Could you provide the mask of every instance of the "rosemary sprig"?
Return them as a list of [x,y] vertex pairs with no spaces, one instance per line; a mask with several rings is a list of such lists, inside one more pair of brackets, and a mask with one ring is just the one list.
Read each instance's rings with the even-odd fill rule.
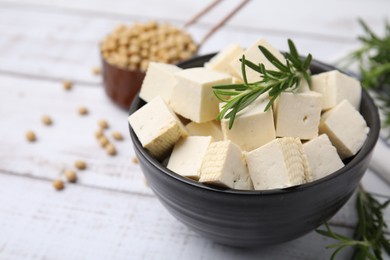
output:
[[390,128],[390,23],[385,21],[385,32],[383,38],[374,33],[362,19],[358,20],[363,29],[365,34],[358,37],[358,40],[362,43],[361,47],[352,52],[342,60],[344,62],[340,63],[346,68],[355,63],[358,63],[362,85],[367,89],[374,91],[378,99],[381,101],[379,105],[384,115],[384,118],[382,126],[386,128]]
[[[300,84],[301,80],[306,80],[310,85],[310,73],[309,69],[312,58],[311,53],[303,60],[301,59],[293,41],[289,39],[288,42],[290,52],[285,54],[286,64],[277,59],[272,53],[262,46],[258,46],[263,55],[276,67],[276,70],[270,70],[265,68],[264,64],[256,64],[246,59],[244,54],[241,59],[241,67],[244,83],[240,84],[218,85],[213,87],[214,93],[222,102],[226,102],[216,119],[221,120],[224,118],[229,119],[229,129],[231,129],[237,114],[239,112],[248,106],[262,94],[268,92],[270,99],[264,111],[269,109],[278,96],[284,91],[294,91]],[[246,72],[246,66],[259,73],[261,80],[254,82],[248,82]]]
[[390,203],[390,199],[383,203],[378,202],[371,194],[367,192],[360,186],[357,194],[356,205],[358,216],[358,221],[355,232],[354,238],[350,238],[333,232],[327,223],[325,222],[326,230],[315,230],[320,234],[334,239],[340,242],[327,246],[327,248],[335,249],[330,259],[334,259],[337,254],[343,249],[347,247],[353,247],[354,249],[353,259],[383,259],[382,254],[382,248],[390,257],[390,240],[387,239],[384,232],[387,226],[384,220],[383,211]]

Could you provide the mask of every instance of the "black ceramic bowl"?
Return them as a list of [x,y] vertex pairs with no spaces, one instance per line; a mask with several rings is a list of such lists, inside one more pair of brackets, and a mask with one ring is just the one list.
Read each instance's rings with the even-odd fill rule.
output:
[[[252,191],[224,190],[207,186],[192,180],[183,177],[169,170],[147,153],[130,127],[130,135],[143,172],[151,188],[162,203],[173,216],[200,234],[217,242],[229,245],[247,247],[267,245],[278,243],[294,239],[308,233],[333,216],[348,200],[354,192],[367,168],[375,145],[379,136],[380,124],[377,109],[372,100],[363,90],[360,111],[370,128],[368,137],[360,152],[346,163],[346,166],[334,173],[322,179],[309,183],[289,188],[263,191]],[[214,55],[209,55],[198,57],[180,64],[184,68],[201,66]],[[313,60],[311,68],[313,74],[331,70],[336,68]],[[142,107],[145,103],[137,96],[131,105],[130,114]]]

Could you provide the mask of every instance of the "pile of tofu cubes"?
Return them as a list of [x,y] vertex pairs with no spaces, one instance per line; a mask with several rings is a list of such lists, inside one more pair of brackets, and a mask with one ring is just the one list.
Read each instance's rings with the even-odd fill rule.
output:
[[[263,190],[284,188],[302,184],[322,178],[336,171],[344,166],[343,160],[356,154],[365,142],[369,129],[364,119],[359,112],[361,97],[361,87],[358,80],[334,70],[312,76],[311,87],[303,83],[293,92],[283,92],[274,103],[273,107],[264,112],[270,97],[265,93],[238,114],[230,130],[228,119],[215,120],[223,105],[213,92],[212,86],[242,82],[240,59],[244,53],[246,58],[256,64],[263,63],[267,69],[276,69],[261,53],[257,46],[263,45],[280,60],[285,62],[283,55],[262,38],[244,51],[239,45],[229,45],[202,67],[182,69],[174,65],[150,62],[139,96],[147,103],[129,117],[129,122],[144,148],[155,158],[161,161],[168,158],[167,168],[178,174],[206,184],[241,190]],[[247,67],[247,78],[250,83],[261,80],[259,73]]]

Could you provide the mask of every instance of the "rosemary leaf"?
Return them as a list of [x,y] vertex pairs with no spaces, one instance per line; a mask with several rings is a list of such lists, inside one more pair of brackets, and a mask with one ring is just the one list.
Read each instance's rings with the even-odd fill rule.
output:
[[354,248],[354,253],[352,259],[383,259],[382,250],[390,256],[390,242],[385,235],[385,230],[387,226],[384,220],[383,211],[390,203],[390,199],[383,203],[381,203],[377,200],[369,193],[368,193],[360,186],[357,193],[356,206],[358,214],[358,223],[355,230],[354,238],[350,238],[333,232],[327,223],[325,223],[326,230],[316,230],[317,233],[334,239],[338,241],[337,243],[327,246],[327,248],[336,249],[331,256],[332,260],[343,248],[350,247]]
[[382,127],[385,128],[390,128],[390,23],[387,21],[385,25],[384,35],[381,37],[374,33],[362,19],[357,20],[360,24],[364,31],[364,35],[359,36],[357,39],[361,42],[361,46],[346,56],[340,64],[346,68],[350,67],[353,63],[358,65],[362,85],[367,89],[374,91],[379,96],[382,103],[380,106],[383,111],[383,115],[384,115]]
[[289,39],[288,40],[288,44],[291,55],[296,56],[294,57],[299,57],[299,54],[293,42]]
[[261,74],[263,74],[263,72],[260,67],[260,65],[257,65],[250,61],[245,59],[243,62],[243,59],[240,59],[241,63],[245,63],[245,65],[257,72]]
[[[244,82],[242,84],[222,85],[213,86],[213,90],[218,99],[226,103],[218,115],[216,120],[229,119],[229,130],[233,127],[234,121],[238,113],[247,107],[262,94],[268,92],[270,99],[266,106],[265,111],[269,109],[280,94],[285,91],[294,91],[304,79],[310,86],[310,76],[309,67],[313,57],[309,54],[306,58],[302,60],[293,42],[289,38],[288,42],[290,53],[285,53],[286,61],[286,65],[277,58],[267,49],[263,46],[257,46],[267,60],[275,66],[273,70],[265,68],[264,64],[257,64],[246,59],[244,55],[240,58],[242,77]],[[259,73],[259,81],[255,82],[248,82],[246,70],[246,66]]]
[[282,72],[284,72],[288,73],[289,71],[288,67],[285,65],[280,61],[270,52],[264,47],[262,46],[258,46],[260,50],[267,59],[277,68]]
[[245,64],[245,55],[243,55],[242,58],[241,66],[242,72],[244,83],[246,85],[248,85],[247,77],[246,73]]
[[248,88],[244,86],[243,86],[240,84],[230,84],[228,85],[216,85],[212,87],[215,89],[221,89],[223,90],[228,89],[241,90],[245,90]]

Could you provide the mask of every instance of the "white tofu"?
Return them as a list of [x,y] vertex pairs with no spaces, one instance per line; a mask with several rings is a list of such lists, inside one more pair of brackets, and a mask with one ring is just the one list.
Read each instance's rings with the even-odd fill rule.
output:
[[174,111],[184,117],[198,123],[202,123],[213,120],[215,119],[219,112],[218,106],[219,101],[212,91],[212,86],[220,84],[231,84],[232,80],[231,76],[218,72],[202,68],[192,68],[183,70],[175,74],[175,77],[177,81],[173,91],[170,104]]
[[181,138],[175,145],[170,157],[167,167],[169,169],[180,175],[196,180],[200,180],[199,179],[201,172],[201,165],[208,148],[210,144],[213,140],[211,136],[190,136],[185,138]]
[[166,104],[161,97],[158,96],[135,112],[128,117],[129,122],[134,131],[144,148],[148,150],[152,156],[158,159],[162,159],[171,149],[180,137],[184,137],[188,135],[183,125],[177,117]]
[[338,170],[344,166],[344,164],[340,158],[335,147],[334,147],[326,134],[323,134],[303,144],[303,148],[308,160],[311,175],[307,176],[306,181],[309,182],[322,178]]
[[336,147],[341,159],[344,159],[354,155],[360,150],[366,140],[369,129],[363,117],[346,99],[322,115],[319,129],[321,134],[326,133],[334,146]]
[[141,88],[139,96],[145,101],[149,102],[156,97],[161,96],[164,101],[169,104],[173,88],[176,80],[175,81],[174,73],[183,70],[175,65],[154,62],[150,62],[143,82]]
[[322,94],[322,109],[327,110],[335,106],[346,98],[358,111],[360,107],[362,89],[359,81],[354,78],[344,74],[336,70],[332,70],[334,71],[325,72],[317,75],[313,75],[311,80],[312,90],[318,92]]
[[242,79],[236,78],[238,77],[233,77],[232,80],[232,84],[242,84],[243,83]]
[[[291,92],[295,93],[299,93],[310,92],[311,90],[309,85],[306,80],[301,80],[299,86],[293,91]],[[279,98],[278,98],[276,99],[275,99],[272,105],[274,117],[275,124],[277,120],[277,109]]]
[[[276,138],[272,108],[272,107],[266,111],[264,111],[269,101],[268,94],[264,94],[257,99],[237,114],[235,120],[231,129],[229,129],[229,119],[222,119],[221,122],[222,131],[224,136],[224,140],[230,140],[239,146],[242,151],[250,151],[263,145]],[[222,110],[223,102],[220,105],[220,110]]]
[[215,56],[208,62],[205,64],[205,68],[206,68],[218,71],[224,73],[228,74],[235,77],[240,77],[241,74],[237,74],[236,72],[231,65],[232,62],[240,59],[243,52],[243,49],[237,44],[231,44],[226,47]]
[[277,101],[275,114],[276,116],[276,137],[297,137],[304,140],[311,139],[318,136],[318,131],[321,114],[321,94],[313,91],[306,92],[297,93],[289,92],[284,92],[280,94]]
[[250,152],[245,153],[245,156],[249,171],[255,190],[262,190],[284,188],[305,183],[305,175],[309,175],[307,165],[306,158],[304,154],[302,144],[298,138],[287,137],[276,139]]
[[[259,39],[261,40],[256,41],[253,45],[246,49],[243,53],[245,55],[245,59],[250,61],[256,64],[264,64],[266,69],[276,69],[276,67],[270,62],[268,60],[262,53],[258,47],[259,45],[263,46],[267,49],[278,59],[283,63],[286,63],[284,56],[276,49],[263,39]],[[247,66],[246,65],[246,70],[247,78],[248,82],[256,82],[261,80],[260,74]],[[236,60],[231,63],[231,66],[234,70],[236,75],[243,81],[241,65],[241,61]],[[241,59],[242,55],[241,53],[240,57]]]
[[297,89],[294,90],[295,93],[300,93],[307,92],[311,91],[310,87],[306,80],[302,79],[299,84],[297,88]]
[[201,176],[199,180],[201,182],[234,189],[248,190],[252,190],[253,186],[245,164],[241,150],[233,143],[229,141],[221,141],[212,143],[211,143],[204,158],[201,169]]
[[190,136],[212,136],[214,141],[221,141],[223,140],[223,136],[220,124],[218,122],[214,121],[208,121],[210,122],[202,123],[190,122],[190,123],[186,125],[186,128]]

